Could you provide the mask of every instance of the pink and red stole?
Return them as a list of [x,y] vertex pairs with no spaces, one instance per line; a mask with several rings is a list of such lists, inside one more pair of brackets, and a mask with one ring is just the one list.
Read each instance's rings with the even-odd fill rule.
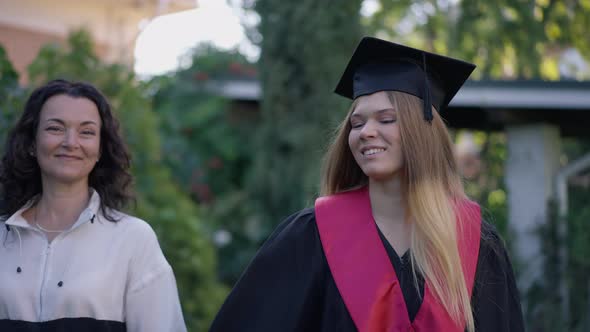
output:
[[[397,277],[378,233],[377,227],[373,220],[368,189],[365,187],[357,190],[319,198],[315,202],[316,220],[324,252],[337,287],[350,314],[359,332],[385,331],[389,332],[408,331],[464,331],[464,326],[457,326],[440,303],[436,299],[426,283],[424,287],[424,299],[413,323],[409,319],[404,299]],[[458,227],[459,248],[463,270],[470,296],[472,291],[480,244],[481,218],[479,206],[471,201],[465,201],[457,207],[456,215],[462,227]]]

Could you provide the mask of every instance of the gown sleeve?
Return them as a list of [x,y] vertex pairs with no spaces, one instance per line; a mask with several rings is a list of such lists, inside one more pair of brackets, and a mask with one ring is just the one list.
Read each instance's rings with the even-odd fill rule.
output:
[[475,281],[472,297],[472,306],[474,311],[475,327],[477,332],[484,332],[501,331],[505,332],[524,331],[523,316],[518,292],[512,267],[508,255],[500,237],[492,226],[486,222],[482,222],[482,236]]
[[318,307],[324,292],[322,272],[323,256],[320,242],[316,239],[317,233],[312,209],[307,209],[293,215],[281,223],[257,253],[225,301],[212,324],[209,332],[256,331],[313,331],[320,319],[321,311]]

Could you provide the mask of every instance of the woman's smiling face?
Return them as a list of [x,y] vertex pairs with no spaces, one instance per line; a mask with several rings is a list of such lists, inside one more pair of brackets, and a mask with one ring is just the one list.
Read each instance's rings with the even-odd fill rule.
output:
[[46,101],[41,110],[36,136],[35,153],[44,181],[67,183],[74,183],[80,181],[87,182],[90,173],[96,164],[100,156],[100,147],[101,119],[96,105],[89,99],[82,97],[73,97],[62,94],[53,96]]
[[387,181],[394,177],[399,171],[403,165],[400,131],[397,121],[397,111],[385,91],[380,91],[369,95],[361,96],[356,99],[356,106],[350,117],[351,128],[348,140],[351,151],[357,163],[362,170],[370,179],[378,181]]

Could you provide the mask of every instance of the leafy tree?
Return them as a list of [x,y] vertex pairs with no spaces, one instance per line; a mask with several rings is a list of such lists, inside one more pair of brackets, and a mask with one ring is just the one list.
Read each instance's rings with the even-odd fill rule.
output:
[[[196,206],[190,199],[172,180],[170,170],[162,165],[162,150],[159,129],[159,117],[152,109],[148,86],[137,81],[131,71],[125,66],[114,64],[106,64],[99,60],[93,51],[91,38],[85,31],[76,31],[69,36],[67,46],[49,45],[42,48],[38,56],[29,68],[30,79],[35,86],[54,78],[88,81],[99,87],[109,99],[121,123],[123,132],[132,154],[133,163],[132,172],[136,179],[135,187],[138,200],[131,213],[148,221],[156,231],[165,254],[174,269],[186,321],[190,331],[206,331],[226,291],[215,280],[215,255],[203,229]],[[21,95],[14,107],[4,108],[5,100],[1,100],[3,113],[8,112],[10,117],[16,117],[24,101]],[[4,86],[4,72],[10,72],[0,58],[2,65],[2,83],[0,95],[4,96],[11,91]]]
[[[194,77],[210,76],[212,81],[219,81],[228,67],[225,56],[236,62],[235,55],[204,52],[197,50],[192,59],[193,66],[172,78],[173,84],[161,94],[167,100],[158,106],[159,112],[168,113],[169,106],[183,101],[201,110],[203,117],[211,116],[204,127],[191,119],[178,121],[191,128],[191,146],[197,159],[203,159],[213,149],[234,176],[215,171],[233,184],[213,191],[216,200],[207,206],[207,213],[216,234],[230,234],[231,242],[219,248],[221,278],[229,284],[233,284],[261,244],[280,220],[288,214],[309,204],[318,191],[320,158],[331,131],[347,110],[343,99],[334,95],[332,91],[356,43],[360,40],[361,28],[358,15],[361,0],[339,2],[338,6],[310,0],[294,3],[271,0],[243,1],[244,8],[261,16],[260,24],[248,30],[251,41],[261,46],[262,54],[258,70],[264,93],[260,113],[239,122],[227,132],[228,125],[221,122],[227,113],[227,102],[195,92],[203,87],[203,82],[196,82]],[[196,166],[200,176],[211,177],[206,184],[215,185],[214,174],[205,169],[203,160],[195,160],[189,168]],[[222,151],[231,151],[236,157],[230,158]],[[212,139],[204,130],[217,133]],[[181,127],[172,128],[171,132],[178,132]],[[238,60],[238,64],[244,67],[244,60]],[[177,92],[183,96],[172,98]]]
[[[567,219],[568,225],[567,245],[568,251],[568,263],[567,280],[569,288],[570,300],[570,327],[576,327],[578,331],[590,331],[590,256],[586,253],[590,252],[590,230],[588,226],[588,220],[590,220],[590,188],[587,184],[585,187],[579,186],[572,188],[570,191],[571,202],[569,207],[570,212]],[[587,180],[590,176],[587,171],[586,178]]]
[[[18,79],[18,75],[11,64],[3,47],[0,44],[0,142],[5,142],[5,136],[10,128],[14,123],[17,112],[20,106],[20,102],[23,98],[24,90],[19,86]],[[0,152],[4,149],[3,143],[0,147]]]
[[347,110],[346,101],[332,93],[341,73],[361,36],[359,13],[361,0],[339,1],[337,5],[333,2],[306,0],[295,2],[272,0],[257,0],[253,8],[260,16],[258,31],[262,37],[260,42],[261,54],[259,65],[263,90],[260,124],[257,129],[254,145],[257,155],[249,174],[248,190],[251,192],[260,234],[267,235],[274,226],[287,215],[312,203],[312,199],[318,192],[320,159],[328,137],[338,121],[343,118]]
[[151,84],[157,92],[154,96],[154,110],[160,115],[164,149],[167,153],[162,158],[174,171],[174,176],[187,192],[191,192],[196,200],[203,203],[211,203],[219,194],[241,187],[243,180],[243,166],[248,163],[250,156],[247,141],[250,126],[256,117],[255,113],[220,95],[222,92],[220,87],[224,82],[240,80],[248,82],[256,80],[256,68],[246,60],[244,56],[234,51],[222,51],[206,44],[195,49],[190,55],[191,65],[169,76],[155,78]]
[[[590,260],[587,254],[590,249],[590,231],[587,222],[590,217],[590,186],[577,184],[568,190],[570,195],[569,214],[564,218],[559,217],[556,202],[550,202],[550,217],[547,223],[538,230],[544,254],[543,278],[536,281],[525,295],[529,303],[526,313],[526,320],[531,331],[554,331],[558,330],[579,331],[587,331],[590,326],[590,285],[588,281],[590,276]],[[569,317],[563,317],[562,312],[559,308],[563,305],[559,287],[557,286],[565,276],[569,292]],[[567,271],[564,277],[560,271],[562,267],[562,260],[559,255],[560,249],[565,245],[567,253]],[[565,238],[559,236],[558,223],[567,222],[568,233]],[[590,177],[589,173],[572,182],[581,182],[585,178],[587,184]]]
[[465,182],[465,189],[468,196],[480,203],[484,210],[484,218],[495,225],[509,245],[513,239],[511,234],[508,230],[508,217],[506,188],[504,178],[504,165],[507,155],[506,136],[502,133],[480,132],[476,132],[473,136],[476,143],[481,146],[480,157],[482,160],[482,165],[476,177]]
[[569,47],[575,47],[586,59],[590,59],[590,48],[585,37],[585,32],[590,25],[590,3],[586,1],[571,1],[551,0],[535,1],[507,0],[485,1],[481,0],[445,1],[420,0],[416,1],[397,1],[377,0],[381,8],[366,20],[369,28],[373,33],[383,34],[419,47],[469,60],[478,65],[478,70],[474,74],[476,78],[547,79],[560,79],[557,63],[561,51]]
[[249,231],[248,217],[251,213],[244,188],[245,174],[254,157],[250,142],[259,115],[249,103],[231,102],[221,95],[220,86],[230,81],[255,82],[257,76],[256,67],[247,61],[244,56],[234,51],[221,51],[209,45],[201,45],[188,55],[191,65],[167,77],[159,77],[153,80],[152,86],[157,86],[157,92],[154,97],[154,108],[162,120],[163,143],[166,153],[163,157],[164,162],[172,169],[175,180],[200,203],[203,218],[218,241],[219,249],[218,276],[229,285],[233,284],[253,254],[253,248],[249,244],[261,240]]
[[[529,307],[527,320],[533,331],[567,330],[574,331],[588,331],[590,324],[590,286],[588,282],[590,275],[590,262],[587,253],[590,248],[590,231],[587,224],[590,213],[590,189],[587,185],[570,188],[570,202],[568,215],[564,218],[560,218],[557,214],[557,207],[554,203],[551,207],[553,212],[550,222],[539,230],[545,255],[544,274],[545,278],[537,281],[535,286],[527,296],[532,299]],[[565,278],[569,294],[568,317],[564,317],[561,310],[555,310],[563,306],[563,301],[557,285],[561,282],[561,278]],[[558,251],[565,245],[567,252],[567,269],[564,276],[560,271],[562,267],[562,261]],[[558,223],[567,222],[568,233],[565,238],[559,236]]]

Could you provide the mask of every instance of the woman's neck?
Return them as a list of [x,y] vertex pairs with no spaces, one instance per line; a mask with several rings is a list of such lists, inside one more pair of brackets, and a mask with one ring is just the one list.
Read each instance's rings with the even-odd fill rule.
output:
[[401,180],[399,177],[395,177],[387,181],[369,181],[369,189],[372,211],[375,219],[382,222],[405,223],[405,206],[402,193]]
[[411,226],[406,217],[405,205],[401,185],[401,180],[398,176],[389,181],[385,182],[369,181],[369,191],[373,216],[377,225],[386,239],[398,255],[401,258],[411,245]]
[[87,207],[90,197],[90,192],[87,185],[67,186],[43,183],[43,191],[39,200],[34,209],[34,222],[39,224],[46,228],[59,230],[71,227],[76,221],[83,210]]

